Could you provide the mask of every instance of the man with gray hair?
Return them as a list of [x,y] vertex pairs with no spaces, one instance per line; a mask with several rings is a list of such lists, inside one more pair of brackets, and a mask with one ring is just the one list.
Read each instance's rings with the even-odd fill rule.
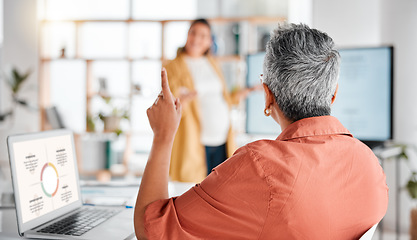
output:
[[154,140],[139,192],[135,209],[135,229],[138,239],[327,239],[357,239],[384,217],[388,202],[388,191],[384,173],[372,151],[349,133],[336,118],[330,116],[331,105],[336,97],[340,57],[334,46],[333,40],[326,34],[302,24],[282,24],[274,31],[268,44],[264,64],[265,115],[270,116],[281,126],[282,132],[275,140],[261,140],[246,145],[238,149],[233,156],[214,169],[206,179],[179,197],[169,199],[167,189],[169,162],[173,141],[181,116],[181,104],[178,99],[174,99],[169,89],[166,71],[162,70],[162,92],[147,112],[154,135]]
[[293,122],[304,118],[320,116],[330,115],[330,107],[337,88],[340,58],[338,53],[334,48],[333,40],[327,35],[305,25],[301,24],[299,25],[284,25],[274,31],[270,40],[267,45],[267,52],[264,63],[265,83],[275,96],[275,100],[287,119]]

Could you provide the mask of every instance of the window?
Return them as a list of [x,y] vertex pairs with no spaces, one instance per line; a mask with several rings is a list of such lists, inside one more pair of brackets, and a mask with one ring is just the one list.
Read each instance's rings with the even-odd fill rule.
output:
[[[261,4],[250,0],[241,1],[162,0],[38,0],[38,9],[41,35],[40,68],[41,76],[48,85],[44,89],[49,90],[49,98],[43,101],[42,106],[57,105],[67,127],[82,134],[87,131],[87,119],[93,119],[99,132],[104,128],[98,117],[99,113],[112,111],[112,107],[128,110],[130,121],[123,121],[122,128],[132,134],[132,139],[138,139],[132,146],[134,151],[143,151],[145,146],[150,146],[149,138],[152,134],[146,114],[146,109],[152,104],[160,89],[160,71],[163,60],[175,58],[178,48],[185,45],[191,20],[199,16],[212,17],[232,17],[253,16],[268,10],[265,3]],[[224,56],[222,67],[229,87],[233,88],[244,83],[245,67],[241,57],[235,55],[263,49],[256,44],[269,32],[269,26],[257,28],[264,23],[251,23],[249,18],[244,21],[217,21],[212,24],[215,46],[215,55]],[[111,98],[112,106],[108,106],[102,96]]]
[[84,58],[127,58],[127,25],[124,23],[85,23],[81,26],[80,33],[80,56]]
[[[52,22],[44,25],[41,31],[43,41],[42,42],[41,53],[43,57],[50,58],[57,58],[63,55],[68,58],[74,58],[76,53],[75,42],[76,44],[75,33],[75,24],[70,22]],[[61,51],[64,49],[64,52]]]
[[82,132],[85,130],[86,120],[86,92],[85,87],[86,65],[84,61],[80,60],[59,60],[48,63],[50,71],[50,100],[53,105],[57,106],[59,112],[62,116],[63,121],[66,127],[77,132]]
[[129,14],[129,0],[44,0],[43,4],[43,8],[45,19],[52,20],[60,20],[101,19],[127,19]]
[[162,27],[161,23],[155,22],[151,22],[147,23],[131,23],[130,28],[129,37],[130,35],[129,43],[129,56],[132,58],[141,58],[160,59],[162,56],[161,45],[162,47]]
[[134,19],[151,19],[155,20],[176,19],[193,19],[197,17],[197,4],[196,0],[178,0],[174,1],[170,0],[151,0],[153,1],[145,0],[133,0],[133,4],[132,9]]
[[166,24],[165,32],[165,36],[168,41],[164,42],[165,53],[164,57],[168,59],[172,59],[176,57],[177,51],[179,47],[183,47],[185,44],[187,39],[187,35],[190,24],[189,22],[174,22],[170,23]]
[[140,87],[142,95],[134,95],[132,102],[132,113],[131,111],[132,130],[135,132],[141,132],[152,135],[152,133],[147,117],[146,112],[147,108],[152,105],[161,88],[160,85],[160,77],[161,61],[146,60],[148,61],[138,61],[133,63],[133,84]]
[[[103,124],[98,117],[100,113],[111,112],[114,108],[121,109],[127,109],[130,121],[123,121],[122,126],[123,130],[129,131],[143,140],[143,136],[151,136],[152,132],[146,114],[146,110],[153,102],[160,90],[160,71],[163,59],[176,57],[177,48],[184,45],[189,25],[186,19],[194,19],[197,15],[197,0],[182,0],[178,1],[162,0],[149,1],[137,0],[39,0],[39,7],[41,38],[41,67],[47,80],[49,78],[49,102],[45,103],[46,106],[53,105],[57,106],[68,128],[83,134],[87,129],[87,118],[94,121],[95,131],[103,131]],[[111,104],[106,103],[103,97],[111,97]],[[165,19],[180,19],[176,22],[164,22]],[[133,146],[136,152],[135,147],[144,150],[138,144]]]

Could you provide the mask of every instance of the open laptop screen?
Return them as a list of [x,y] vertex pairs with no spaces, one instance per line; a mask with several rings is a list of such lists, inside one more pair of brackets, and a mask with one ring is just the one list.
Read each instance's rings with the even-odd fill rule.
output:
[[22,224],[24,224],[72,204],[80,199],[78,181],[78,175],[76,167],[76,160],[71,132],[63,130],[61,131],[56,131],[16,136],[9,138],[8,142],[14,187],[17,208],[20,209],[19,217]]

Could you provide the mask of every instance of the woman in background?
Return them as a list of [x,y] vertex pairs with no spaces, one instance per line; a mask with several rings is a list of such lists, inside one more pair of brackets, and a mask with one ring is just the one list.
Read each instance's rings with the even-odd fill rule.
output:
[[175,97],[179,98],[183,106],[181,122],[175,138],[171,159],[170,170],[170,180],[188,182],[201,182],[211,171],[216,166],[232,155],[235,149],[230,123],[230,108],[232,104],[236,104],[252,90],[246,88],[231,94],[227,91],[225,82],[220,69],[209,53],[212,43],[211,27],[205,19],[199,19],[192,22],[188,34],[187,41],[184,47],[178,50],[177,57],[166,65],[170,87]]

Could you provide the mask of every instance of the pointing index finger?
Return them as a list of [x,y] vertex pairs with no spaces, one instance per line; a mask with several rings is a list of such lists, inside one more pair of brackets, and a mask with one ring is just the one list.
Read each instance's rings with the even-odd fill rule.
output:
[[169,87],[167,73],[165,68],[162,68],[161,73],[161,82],[162,92],[164,97],[169,97],[171,96],[171,92]]

